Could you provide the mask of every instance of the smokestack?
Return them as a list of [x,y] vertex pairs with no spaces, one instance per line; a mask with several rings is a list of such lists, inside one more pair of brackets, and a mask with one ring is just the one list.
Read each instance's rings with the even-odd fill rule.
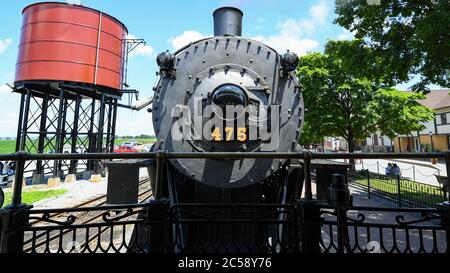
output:
[[242,23],[243,13],[240,9],[233,7],[222,7],[215,10],[213,14],[214,20],[214,35],[217,36],[229,35],[230,36],[242,36]]

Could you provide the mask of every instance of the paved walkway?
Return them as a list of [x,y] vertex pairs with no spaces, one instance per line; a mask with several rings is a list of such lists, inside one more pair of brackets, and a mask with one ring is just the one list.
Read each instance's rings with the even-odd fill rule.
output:
[[107,190],[107,179],[103,178],[101,182],[96,183],[92,183],[88,181],[84,180],[78,181],[71,183],[61,183],[61,186],[53,188],[46,188],[49,189],[56,189],[65,189],[68,191],[66,193],[57,197],[39,201],[33,204],[34,208],[37,209],[62,208],[71,208],[76,206],[80,204],[91,200],[95,198],[100,197],[106,194]]
[[[37,190],[53,190],[66,189],[67,191],[65,194],[55,197],[39,201],[33,204],[32,204],[34,209],[43,209],[66,208],[71,208],[76,206],[80,204],[102,196],[107,194],[107,178],[103,177],[101,182],[95,183],[85,180],[79,180],[75,182],[71,183],[61,183],[61,185],[57,187],[50,188],[45,185],[41,185],[26,187],[25,191],[30,189]],[[140,171],[140,175],[141,179],[148,178],[148,174],[146,169],[142,168]],[[8,191],[12,191],[9,188]]]

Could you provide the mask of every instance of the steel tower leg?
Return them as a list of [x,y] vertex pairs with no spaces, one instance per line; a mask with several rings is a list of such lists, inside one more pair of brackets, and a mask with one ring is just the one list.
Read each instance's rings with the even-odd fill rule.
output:
[[[75,102],[74,117],[73,126],[71,134],[71,153],[77,153],[77,143],[78,137],[79,123],[79,119],[81,103],[81,97],[78,95]],[[77,172],[77,164],[78,160],[72,160],[70,164],[70,169],[69,174],[76,174]]]
[[[44,153],[45,144],[45,140],[47,136],[47,124],[48,104],[49,98],[46,94],[43,98],[41,106],[41,117],[39,131],[38,149],[37,150],[38,153]],[[36,169],[34,173],[33,174],[32,183],[35,184],[39,184],[43,182],[44,174],[44,170],[42,162],[42,160],[38,160],[37,162],[36,160]]]
[[[60,148],[62,139],[62,128],[63,118],[64,112],[63,114],[61,110],[63,109],[64,105],[64,90],[60,88],[59,101],[59,106],[58,110],[59,110],[58,114],[57,123],[56,140],[55,151],[57,153],[61,152]],[[55,160],[54,163],[53,172],[53,176],[55,177],[59,177],[59,172],[58,174],[59,166],[61,161]]]
[[17,152],[20,150],[21,136],[23,123],[24,111],[24,107],[26,94],[23,91],[21,94],[20,110],[19,115],[18,128],[16,138],[16,145],[15,152]]

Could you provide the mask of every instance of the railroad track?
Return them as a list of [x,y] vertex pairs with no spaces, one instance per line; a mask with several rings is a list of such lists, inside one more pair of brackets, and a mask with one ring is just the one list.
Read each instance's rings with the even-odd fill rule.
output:
[[[105,205],[107,201],[107,195],[105,194],[103,195],[102,195],[84,202],[80,203],[73,207],[71,208],[77,209],[75,208],[90,207],[99,207]],[[139,182],[139,186],[140,188],[144,186],[144,184],[150,183],[148,178],[144,179]],[[30,222],[30,225],[34,226],[35,225],[41,222],[43,222],[43,220],[35,220]],[[64,214],[65,213],[53,213],[55,214],[50,214],[50,218],[54,218]],[[88,212],[84,213],[85,214]]]
[[[40,232],[32,231],[34,232],[25,232],[24,245],[24,253],[37,252],[44,252],[49,250],[54,242],[58,241],[59,245],[63,241],[63,237],[74,231],[70,227],[65,230],[61,230],[56,234],[50,235],[51,232],[44,230]],[[64,212],[51,214],[47,219],[51,219],[53,221],[59,221],[63,222],[67,220],[69,216],[75,216],[77,220],[76,226],[91,224],[95,224],[97,220],[101,219],[106,211],[84,211],[68,214]],[[150,188],[150,179],[145,179],[140,181],[139,186],[139,191],[138,198],[140,204],[146,201],[152,196],[152,192]],[[79,204],[72,208],[85,208],[100,207],[106,204],[106,194]],[[98,231],[87,237],[86,241],[83,245],[92,241],[96,237],[101,235],[107,228]],[[30,225],[34,227],[44,227],[48,222],[42,219],[30,222]],[[76,238],[72,238],[72,241],[76,241]],[[38,225],[41,223],[46,223],[42,225]]]

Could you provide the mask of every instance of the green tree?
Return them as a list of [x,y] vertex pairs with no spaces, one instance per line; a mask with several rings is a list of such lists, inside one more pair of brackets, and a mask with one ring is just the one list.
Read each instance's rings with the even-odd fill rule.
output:
[[450,2],[446,0],[386,0],[370,2],[366,0],[336,0],[336,12],[338,16],[334,22],[355,33],[355,38],[365,38],[378,56],[385,69],[391,72],[389,76],[391,84],[405,82],[411,79],[411,75],[420,75],[420,81],[411,88],[416,91],[425,90],[428,84],[436,84],[441,86],[450,87]]
[[304,117],[306,125],[302,136],[307,140],[326,136],[343,137],[349,143],[349,152],[355,152],[355,140],[364,139],[372,134],[379,132],[392,138],[399,134],[405,134],[415,131],[421,131],[424,127],[422,123],[431,120],[434,115],[430,109],[420,104],[417,100],[426,98],[422,93],[410,92],[401,92],[389,87],[384,80],[389,72],[380,68],[376,57],[372,55],[372,51],[360,40],[351,41],[329,41],[326,46],[324,54],[314,53],[301,57],[298,72],[299,79],[302,85],[307,112]]

